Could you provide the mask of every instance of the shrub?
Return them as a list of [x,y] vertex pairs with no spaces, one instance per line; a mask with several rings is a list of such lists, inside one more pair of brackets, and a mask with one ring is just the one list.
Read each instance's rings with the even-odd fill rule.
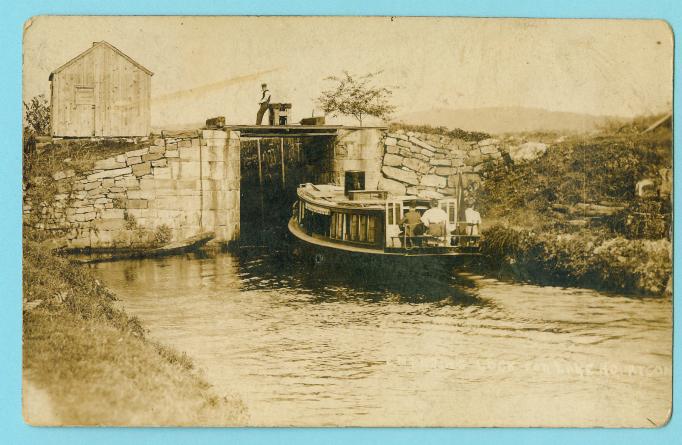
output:
[[626,208],[606,220],[606,224],[615,232],[621,234],[627,238],[632,239],[659,239],[666,238],[670,235],[671,223],[671,204],[669,200],[665,199],[652,199],[640,200],[638,199],[629,204]]
[[154,234],[154,238],[155,244],[160,246],[169,243],[172,239],[172,229],[168,226],[166,224],[162,224],[156,228]]
[[29,103],[23,102],[24,112],[24,124],[28,131],[38,136],[48,135],[50,131],[50,108],[47,100],[43,94],[41,94],[30,99]]
[[134,230],[138,229],[138,226],[137,221],[134,215],[130,214],[126,211],[124,217],[125,219],[125,223],[124,228],[127,230]]
[[651,241],[647,240],[629,240],[622,237],[618,237],[606,241],[594,250],[593,267],[601,279],[608,284],[608,288],[627,291],[634,289],[644,293],[657,294],[663,291],[672,271],[671,248],[671,243],[666,240]]
[[672,271],[671,252],[671,243],[666,240],[629,240],[622,237],[606,238],[606,234],[587,230],[583,230],[574,234],[536,233],[530,231],[510,229],[499,226],[495,226],[485,231],[481,247],[491,266],[503,272],[509,272],[518,278],[543,284],[578,285],[594,288],[651,294],[661,294]]

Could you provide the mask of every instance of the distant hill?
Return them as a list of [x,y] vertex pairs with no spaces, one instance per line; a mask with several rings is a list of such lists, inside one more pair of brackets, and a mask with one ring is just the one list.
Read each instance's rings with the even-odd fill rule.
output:
[[443,108],[412,112],[398,116],[394,121],[411,124],[438,126],[444,126],[448,128],[459,128],[469,131],[480,131],[494,134],[518,132],[528,132],[549,131],[579,133],[591,132],[612,119],[622,119],[611,116],[598,116],[577,113],[553,111],[536,108],[514,107],[486,107],[488,108],[465,109],[456,110]]

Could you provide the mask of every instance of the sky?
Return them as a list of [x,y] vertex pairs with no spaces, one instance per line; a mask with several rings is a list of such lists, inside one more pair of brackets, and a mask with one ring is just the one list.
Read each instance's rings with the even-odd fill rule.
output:
[[[40,93],[49,97],[49,73],[90,47],[94,41],[106,40],[155,74],[152,78],[152,127],[160,127],[203,122],[206,118],[223,115],[230,124],[254,124],[262,82],[268,82],[274,102],[292,102],[292,121],[321,113],[315,102],[321,91],[333,85],[325,78],[346,71],[358,75],[381,71],[375,82],[393,89],[392,103],[397,106],[396,114],[440,108],[459,109],[520,106],[591,114],[629,117],[672,109],[673,36],[666,22],[649,20],[557,20],[521,19],[344,17],[119,17],[36,16],[24,25],[24,101]],[[352,118],[328,118],[326,122],[353,123]]]

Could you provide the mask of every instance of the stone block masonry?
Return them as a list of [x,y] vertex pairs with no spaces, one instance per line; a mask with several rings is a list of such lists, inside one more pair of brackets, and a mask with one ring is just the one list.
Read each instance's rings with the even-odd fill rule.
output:
[[[430,199],[453,195],[460,173],[462,173],[463,186],[467,188],[466,194],[476,189],[481,182],[481,176],[485,174],[486,170],[504,162],[503,154],[507,151],[498,139],[486,139],[476,142],[469,142],[444,135],[397,130],[383,134],[383,139],[381,144],[383,153],[379,168],[380,173],[378,183],[378,187],[397,195],[408,194],[415,194],[420,197]],[[366,187],[372,188],[373,182]]]
[[343,185],[345,172],[349,170],[359,170],[365,172],[365,189],[376,189],[382,176],[382,160],[384,156],[384,146],[382,142],[383,132],[378,128],[349,129],[338,130],[334,146],[334,151],[332,161],[333,176],[332,181],[336,184]]
[[24,211],[26,222],[31,211],[39,211],[44,215],[38,228],[60,233],[68,248],[121,248],[151,246],[162,241],[177,241],[205,232],[215,232],[217,242],[226,244],[237,240],[239,235],[240,190],[240,152],[239,133],[234,131],[204,130],[173,137],[167,136],[153,138],[141,148],[96,161],[93,170],[77,173],[71,170],[57,172],[52,176],[60,192],[51,203],[30,203],[25,194]]
[[[220,130],[202,130],[191,132],[176,132],[146,139],[141,145],[129,146],[106,158],[96,160],[91,170],[78,172],[73,169],[65,169],[41,180],[56,183],[57,194],[46,202],[29,202],[29,195],[25,194],[24,211],[25,223],[36,229],[50,231],[62,239],[68,248],[120,248],[150,246],[162,241],[177,241],[208,231],[215,232],[217,242],[230,243],[238,240],[240,228],[240,134],[234,131]],[[415,195],[425,198],[437,198],[454,195],[461,174],[467,193],[475,190],[488,170],[509,161],[510,155],[497,138],[471,142],[445,135],[399,130],[388,133],[385,128],[369,127],[364,128],[347,127],[338,129],[336,137],[316,141],[314,147],[325,155],[312,166],[314,176],[343,186],[345,172],[349,170],[365,171],[365,188],[387,190],[396,195]]]
[[399,130],[391,132],[372,127],[359,129],[348,128],[339,130],[334,142],[332,162],[332,182],[343,186],[345,170],[360,170],[365,172],[365,189],[382,189],[397,195],[411,194],[428,199],[454,195],[458,183],[459,173],[461,173],[466,196],[477,189],[487,171],[504,163],[506,151],[504,144],[497,139],[491,138],[473,142],[455,138],[445,135]]

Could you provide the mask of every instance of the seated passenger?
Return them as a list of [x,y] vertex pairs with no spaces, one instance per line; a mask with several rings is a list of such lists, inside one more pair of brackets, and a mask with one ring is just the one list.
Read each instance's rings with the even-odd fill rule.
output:
[[420,214],[416,211],[416,207],[414,203],[410,203],[409,210],[404,216],[399,223],[400,226],[402,226],[408,241],[412,242],[412,237],[421,235],[424,232]]
[[435,237],[441,237],[445,236],[445,227],[448,216],[445,211],[438,207],[438,202],[434,199],[431,203],[431,208],[422,215],[421,220],[428,229],[428,234]]
[[479,226],[481,223],[481,217],[479,212],[475,210],[475,201],[471,201],[467,203],[467,207],[465,210],[465,220],[467,225],[467,229],[466,234],[470,236],[475,236],[479,235]]

